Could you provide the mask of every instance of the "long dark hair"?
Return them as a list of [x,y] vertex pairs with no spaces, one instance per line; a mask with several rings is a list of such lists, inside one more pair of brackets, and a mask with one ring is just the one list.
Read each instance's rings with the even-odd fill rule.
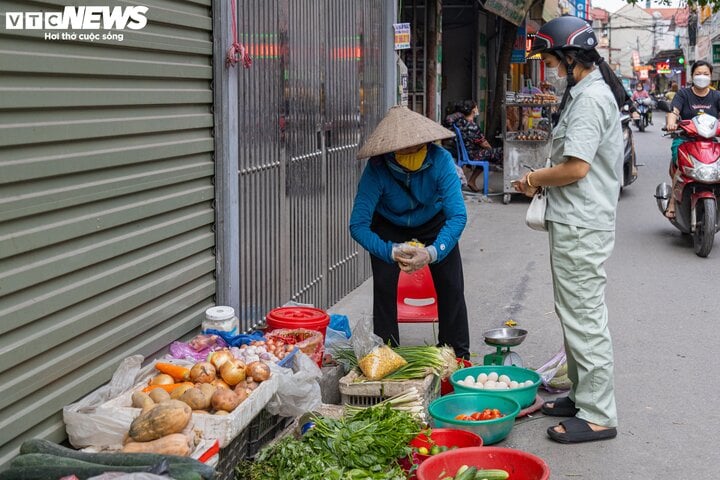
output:
[[628,101],[628,95],[624,87],[621,82],[595,48],[590,50],[575,50],[568,52],[574,58],[576,62],[580,64],[585,68],[590,68],[595,64],[599,69],[605,82],[610,88],[612,92],[619,109]]

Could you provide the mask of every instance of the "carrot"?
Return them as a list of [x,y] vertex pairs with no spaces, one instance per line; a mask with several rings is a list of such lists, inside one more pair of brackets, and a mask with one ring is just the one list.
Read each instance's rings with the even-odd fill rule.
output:
[[178,365],[170,363],[162,362],[158,362],[155,366],[156,369],[162,373],[170,375],[177,382],[182,382],[188,380],[190,372],[188,368]]
[[150,385],[142,389],[143,392],[147,393],[157,388],[161,388],[165,390],[170,393],[176,388],[184,385],[193,386],[195,385],[191,382],[182,382],[178,383],[170,384],[154,385]]

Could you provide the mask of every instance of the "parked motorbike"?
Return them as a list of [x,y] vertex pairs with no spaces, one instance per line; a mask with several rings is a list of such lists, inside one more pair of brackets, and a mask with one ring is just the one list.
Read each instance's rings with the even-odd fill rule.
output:
[[622,107],[620,117],[623,134],[624,148],[623,171],[623,177],[621,185],[621,190],[632,183],[637,179],[638,170],[637,167],[633,136],[630,125],[631,119],[628,106],[627,104]]
[[[686,141],[679,146],[677,168],[671,162],[670,173],[671,178],[677,178],[674,189],[666,183],[662,183],[657,186],[655,196],[659,210],[664,216],[672,194],[675,200],[675,217],[669,221],[683,233],[692,235],[694,250],[699,257],[707,257],[712,249],[715,234],[718,230],[718,214],[717,199],[720,194],[720,144],[716,138],[720,133],[720,121],[711,115],[703,114],[688,120],[679,121],[677,132],[671,132],[670,136],[682,138]],[[669,112],[669,107],[665,108],[664,102],[658,102],[661,109]]]
[[651,112],[653,105],[653,100],[648,97],[644,98],[641,98],[635,101],[636,112],[633,113],[633,120],[636,126],[640,132],[644,132],[646,127],[650,124],[650,118]]

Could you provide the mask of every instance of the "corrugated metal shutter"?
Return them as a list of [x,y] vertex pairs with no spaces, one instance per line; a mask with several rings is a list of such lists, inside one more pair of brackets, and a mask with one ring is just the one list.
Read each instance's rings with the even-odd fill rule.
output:
[[[211,0],[176,1],[149,0],[148,25],[143,30],[123,30],[123,41],[45,41],[41,30],[0,30],[0,275],[0,465],[7,461],[24,437],[41,436],[60,441],[64,436],[61,409],[107,381],[121,359],[133,353],[152,354],[198,326],[205,308],[214,302],[215,282],[213,187],[212,40]],[[60,11],[65,1],[24,2],[2,1],[2,11]],[[125,2],[97,2],[90,5],[128,6]]]

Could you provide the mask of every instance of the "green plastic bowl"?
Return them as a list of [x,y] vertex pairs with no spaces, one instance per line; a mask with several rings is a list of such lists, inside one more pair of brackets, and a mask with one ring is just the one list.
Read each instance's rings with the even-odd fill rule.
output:
[[[513,366],[504,366],[489,365],[485,366],[475,366],[461,369],[454,372],[450,377],[450,381],[456,393],[476,393],[482,395],[488,395],[497,396],[513,400],[520,404],[521,409],[527,408],[533,404],[536,398],[538,389],[541,383],[541,378],[539,374],[532,370]],[[498,375],[506,375],[512,380],[523,382],[529,380],[533,381],[533,384],[528,386],[509,390],[481,389],[466,386],[458,383],[459,380],[463,380],[469,375],[475,378],[482,373],[488,374],[495,371]]]
[[[429,412],[435,427],[440,428],[455,428],[469,431],[481,436],[484,445],[494,444],[504,439],[510,434],[516,417],[520,411],[520,406],[515,400],[491,395],[480,395],[476,393],[455,393],[438,398],[429,405]],[[481,421],[473,421],[455,420],[456,416],[462,414],[468,415],[474,412],[482,411],[487,408],[498,409],[504,416],[496,419]]]

